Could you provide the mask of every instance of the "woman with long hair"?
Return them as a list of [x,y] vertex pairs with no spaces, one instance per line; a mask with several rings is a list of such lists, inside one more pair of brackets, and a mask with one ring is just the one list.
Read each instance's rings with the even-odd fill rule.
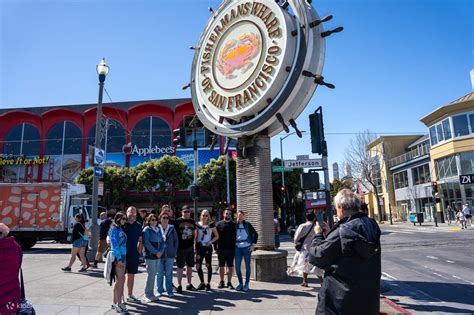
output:
[[[242,210],[237,210],[236,237],[235,260],[235,268],[239,283],[239,284],[236,288],[237,291],[248,291],[251,272],[251,253],[258,239],[258,235],[256,231],[250,223],[245,220],[245,212]],[[244,260],[246,273],[245,278],[245,283],[244,285],[241,269],[241,265],[242,259]]]
[[162,295],[164,290],[163,279],[166,283],[166,289],[168,297],[173,297],[173,285],[172,281],[173,273],[173,266],[178,249],[179,242],[177,233],[174,226],[170,222],[171,217],[169,211],[163,210],[160,215],[159,219],[160,223],[159,228],[161,234],[164,241],[164,247],[163,252],[158,262],[157,287],[158,295]]
[[115,215],[113,224],[109,232],[108,238],[110,239],[111,250],[115,257],[114,265],[115,269],[115,281],[112,307],[116,310],[117,313],[124,313],[128,312],[125,306],[122,302],[123,301],[125,277],[126,252],[127,236],[123,230],[123,226],[127,219],[125,213],[119,212]]
[[[200,220],[198,223],[197,237],[196,244],[196,269],[201,282],[197,289],[197,290],[201,290],[206,289],[206,291],[210,291],[210,283],[212,276],[212,244],[218,240],[219,236],[216,228],[214,224],[210,219],[210,214],[208,210],[203,210],[201,213]],[[203,259],[205,260],[208,273],[207,276],[207,284],[205,284],[204,279],[204,274],[202,268]]]
[[76,259],[76,255],[79,255],[80,260],[82,264],[82,268],[78,272],[85,272],[87,269],[87,261],[85,255],[86,248],[88,241],[88,234],[86,234],[85,222],[82,212],[75,215],[76,224],[74,224],[72,234],[72,247],[70,260],[68,266],[61,269],[64,271],[71,271],[71,268],[74,263]]
[[143,230],[143,234],[145,253],[146,268],[147,272],[147,277],[145,289],[145,293],[144,302],[148,303],[156,300],[159,297],[154,295],[154,288],[156,276],[157,276],[159,259],[162,255],[162,252],[164,248],[164,241],[161,233],[158,227],[159,220],[156,214],[151,214],[144,220],[145,227]]
[[320,282],[322,283],[322,279],[323,271],[320,269],[312,265],[309,261],[309,248],[314,235],[314,224],[315,216],[314,212],[310,212],[306,214],[306,222],[299,225],[295,233],[294,240],[295,244],[299,242],[303,243],[300,250],[297,250],[294,256],[293,261],[291,267],[287,270],[288,275],[293,275],[295,274],[302,275],[303,279],[301,286],[308,287],[308,275],[312,273],[316,274]]

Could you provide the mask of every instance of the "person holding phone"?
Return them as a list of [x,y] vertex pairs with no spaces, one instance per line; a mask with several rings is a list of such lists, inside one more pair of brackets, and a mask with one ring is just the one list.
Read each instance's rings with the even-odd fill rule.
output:
[[[308,274],[315,274],[318,278],[322,284],[322,279],[323,271],[313,265],[309,261],[309,247],[314,236],[315,213],[311,211],[306,214],[306,222],[298,226],[297,230],[294,237],[295,245],[299,242],[303,242],[300,250],[296,250],[293,260],[292,264],[287,271],[288,275],[300,275],[304,278],[300,286],[308,287]],[[322,215],[321,218],[322,221]]]

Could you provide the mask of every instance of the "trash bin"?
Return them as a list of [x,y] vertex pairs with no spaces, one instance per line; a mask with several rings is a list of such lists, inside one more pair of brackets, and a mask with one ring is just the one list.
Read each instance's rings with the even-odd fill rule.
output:
[[424,222],[424,218],[423,213],[419,212],[417,213],[410,213],[410,222],[416,225],[416,223],[419,223],[420,227],[422,225],[420,224]]

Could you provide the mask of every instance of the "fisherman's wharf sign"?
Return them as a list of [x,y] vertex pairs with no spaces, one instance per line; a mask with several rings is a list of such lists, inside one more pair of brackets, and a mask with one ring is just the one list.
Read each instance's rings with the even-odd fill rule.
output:
[[[241,136],[254,134],[268,127],[269,136],[279,132],[283,129],[281,120],[287,124],[289,119],[296,119],[309,101],[316,87],[313,79],[302,75],[303,71],[309,71],[315,74],[321,74],[324,56],[324,40],[320,35],[322,25],[309,27],[310,22],[318,19],[316,12],[305,0],[290,0],[288,6],[273,0],[245,1],[225,0],[212,14],[207,26],[201,36],[197,46],[193,62],[191,81],[193,104],[200,119],[206,127],[215,133],[236,138]],[[277,114],[281,119],[276,118]]]

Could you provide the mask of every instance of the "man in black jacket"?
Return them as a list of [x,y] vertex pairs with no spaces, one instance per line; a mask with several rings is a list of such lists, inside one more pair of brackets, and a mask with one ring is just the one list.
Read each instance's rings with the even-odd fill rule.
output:
[[216,244],[216,249],[218,257],[219,265],[220,282],[218,288],[225,288],[224,280],[225,268],[227,265],[227,288],[233,289],[231,281],[233,273],[236,241],[236,228],[235,224],[232,220],[232,213],[230,209],[226,209],[224,212],[224,219],[218,222],[216,225],[217,230],[219,234],[219,238]]
[[362,314],[366,315],[379,314],[380,302],[381,255],[380,242],[380,230],[376,222],[372,219],[368,218],[366,214],[359,211],[361,202],[357,196],[350,189],[343,189],[333,198],[339,220],[324,238],[321,227],[316,223],[315,234],[310,249],[310,262],[314,265],[325,270],[325,277],[318,298],[316,314]]

